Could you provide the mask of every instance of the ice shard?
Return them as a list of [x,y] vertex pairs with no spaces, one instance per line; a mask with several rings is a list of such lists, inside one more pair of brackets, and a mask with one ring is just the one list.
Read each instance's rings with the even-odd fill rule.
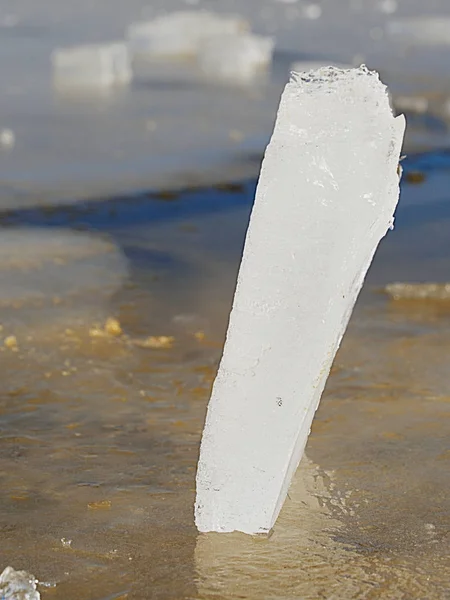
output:
[[282,96],[273,135],[265,154],[243,254],[223,355],[210,399],[202,441],[197,475],[196,522],[199,531],[266,533],[272,528],[283,505],[293,475],[301,459],[313,419],[333,361],[378,244],[391,226],[399,195],[398,165],[405,127],[404,117],[394,118],[386,91],[377,74],[363,67],[356,69],[324,68],[306,73],[293,73]]

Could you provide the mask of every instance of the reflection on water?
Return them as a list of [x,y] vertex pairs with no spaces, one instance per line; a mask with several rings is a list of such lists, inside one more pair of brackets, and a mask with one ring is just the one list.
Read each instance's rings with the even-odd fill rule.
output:
[[407,553],[395,552],[382,544],[375,550],[368,552],[354,546],[354,540],[342,541],[341,536],[346,536],[345,518],[360,525],[357,499],[361,491],[347,485],[340,491],[334,479],[334,472],[323,472],[304,456],[291,487],[289,496],[273,534],[269,539],[260,539],[239,534],[203,534],[198,537],[195,555],[196,559],[198,598],[299,598],[303,599],[380,598],[444,598],[448,592],[449,569],[445,546],[431,546],[437,543],[435,526],[431,523],[423,525],[421,550],[411,553],[410,546]]
[[[399,230],[383,244],[338,356],[301,465],[280,518],[270,538],[253,538],[241,535],[197,535],[193,522],[194,481],[199,442],[209,391],[220,355],[253,186],[245,184],[242,188],[196,191],[177,197],[143,197],[45,213],[31,211],[8,215],[0,240],[2,321],[1,340],[14,335],[17,344],[1,346],[0,423],[0,571],[9,564],[56,586],[42,588],[43,599],[240,598],[400,598],[450,599],[450,542],[449,433],[450,399],[447,356],[450,339],[450,310],[445,303],[397,303],[372,292],[370,285],[395,279],[447,279],[449,263],[444,251],[448,214],[442,201],[437,218],[413,204],[415,186],[406,187],[398,217]],[[110,317],[119,319],[123,334],[92,337],[92,328]],[[172,348],[150,348],[133,342],[162,334],[176,338]],[[432,173],[423,185],[434,201]],[[437,199],[446,199],[440,187]]]

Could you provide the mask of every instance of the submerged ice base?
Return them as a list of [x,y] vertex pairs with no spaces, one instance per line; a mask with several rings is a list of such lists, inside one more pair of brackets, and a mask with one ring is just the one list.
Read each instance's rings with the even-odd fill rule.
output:
[[291,479],[301,459],[313,419],[333,361],[367,271],[379,242],[392,225],[399,194],[398,166],[405,125],[404,117],[393,118],[386,89],[377,74],[364,68],[344,70],[330,67],[307,73],[293,75],[283,94],[273,135],[265,155],[246,241],[223,355],[210,400],[202,442],[197,476],[196,523],[199,531],[266,533],[273,527],[285,499]]

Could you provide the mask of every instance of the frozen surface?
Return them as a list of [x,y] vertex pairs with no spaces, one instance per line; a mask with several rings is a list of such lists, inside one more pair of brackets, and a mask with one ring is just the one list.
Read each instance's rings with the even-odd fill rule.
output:
[[236,530],[251,534],[268,532],[274,525],[303,452],[312,422],[334,358],[378,243],[392,225],[399,194],[397,170],[405,124],[404,117],[393,118],[385,86],[380,83],[377,73],[364,69],[341,70],[330,67],[304,74],[294,74],[282,97],[274,132],[265,155],[247,236],[223,355],[210,400],[202,442],[197,477],[196,523],[199,530],[229,532]]
[[67,88],[76,87],[84,87],[110,86],[116,84],[125,84],[130,82],[132,74],[128,48],[124,41],[105,44],[95,44],[62,49],[58,48],[52,54],[52,61],[54,82],[57,87]]
[[112,242],[89,233],[75,232],[54,228],[49,231],[29,228],[9,228],[2,231],[0,241],[0,276],[3,282],[0,292],[0,306],[5,308],[18,305],[33,307],[45,301],[58,305],[72,297],[77,297],[94,303],[102,296],[109,296],[119,289],[127,273],[127,262],[121,251]]
[[248,26],[247,22],[237,15],[223,15],[201,10],[175,12],[160,16],[151,21],[137,22],[130,25],[127,31],[127,39],[134,54],[145,54],[152,57],[164,56],[168,57],[175,56],[193,56],[198,52],[201,42],[210,37],[235,34],[247,30]]
[[40,600],[40,595],[36,588],[37,581],[34,576],[24,571],[16,571],[11,567],[6,567],[0,576],[0,596],[2,600]]
[[255,75],[271,63],[274,46],[274,41],[271,37],[249,34],[237,35],[215,36],[209,38],[202,43],[199,55],[199,63],[203,73],[212,79],[220,79],[251,82]]

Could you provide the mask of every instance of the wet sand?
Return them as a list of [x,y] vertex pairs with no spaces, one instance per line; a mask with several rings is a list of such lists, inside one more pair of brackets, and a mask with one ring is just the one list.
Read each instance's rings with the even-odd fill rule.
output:
[[[16,338],[1,348],[0,441],[0,508],[1,566],[25,569],[53,587],[40,587],[43,598],[96,600],[162,598],[440,599],[450,598],[450,496],[449,469],[450,399],[447,352],[450,341],[450,303],[446,301],[396,301],[378,293],[379,286],[394,281],[445,281],[449,273],[447,171],[432,168],[420,183],[405,180],[396,229],[382,244],[340,350],[316,418],[306,452],[277,526],[269,539],[237,535],[198,535],[193,524],[194,481],[199,442],[210,389],[221,351],[238,263],[255,183],[174,194],[143,195],[45,211],[22,211],[3,215],[3,232],[14,238],[0,246],[2,324],[1,339]],[[150,336],[174,336],[172,347],[151,348],[136,344]],[[110,316],[119,320],[122,332],[93,336]],[[18,227],[29,228],[29,249],[12,232]],[[69,240],[56,249],[42,238]],[[418,169],[412,160],[406,170]]]

